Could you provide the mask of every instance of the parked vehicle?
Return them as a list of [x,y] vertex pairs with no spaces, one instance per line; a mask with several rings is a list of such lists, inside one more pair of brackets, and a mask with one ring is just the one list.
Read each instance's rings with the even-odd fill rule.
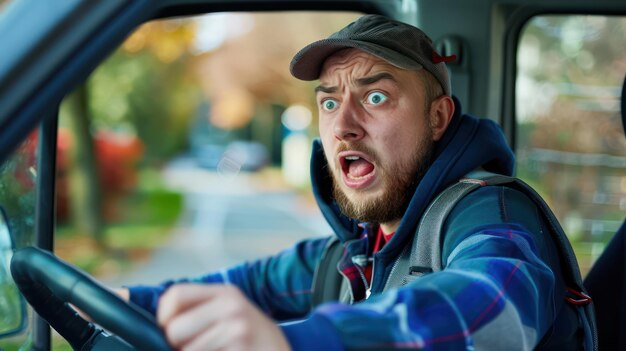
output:
[[240,171],[257,171],[269,164],[269,156],[265,147],[261,144],[256,142],[238,141],[234,141],[227,145],[209,144],[198,146],[194,155],[197,163],[201,167],[222,172],[231,173],[236,173]]

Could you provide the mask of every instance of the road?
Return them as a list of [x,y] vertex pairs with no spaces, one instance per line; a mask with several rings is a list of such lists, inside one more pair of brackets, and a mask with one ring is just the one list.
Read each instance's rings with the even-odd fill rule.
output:
[[328,234],[330,230],[316,206],[303,196],[275,181],[263,182],[265,176],[253,173],[223,174],[197,168],[192,159],[177,159],[163,173],[166,185],[184,194],[184,209],[170,238],[164,246],[154,251],[147,261],[138,265],[130,271],[115,277],[101,277],[102,282],[110,286],[119,286],[127,284],[151,284],[175,277],[200,275],[246,260],[275,253],[303,238]]

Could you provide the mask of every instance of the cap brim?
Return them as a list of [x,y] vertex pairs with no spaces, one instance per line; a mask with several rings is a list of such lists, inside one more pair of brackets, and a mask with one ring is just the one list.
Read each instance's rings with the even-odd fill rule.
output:
[[290,66],[290,71],[293,76],[299,79],[307,81],[315,80],[319,78],[324,62],[335,53],[343,49],[350,48],[355,48],[361,50],[378,57],[399,68],[406,69],[419,69],[424,66],[406,56],[382,46],[362,41],[347,39],[323,39],[308,45],[299,51],[292,60]]

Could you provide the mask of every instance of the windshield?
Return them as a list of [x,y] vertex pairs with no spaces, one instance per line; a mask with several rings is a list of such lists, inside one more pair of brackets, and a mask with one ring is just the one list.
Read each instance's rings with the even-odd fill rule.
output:
[[[144,25],[133,34],[81,85],[64,99],[59,111],[57,154],[54,251],[56,255],[91,274],[109,286],[157,281],[182,274],[196,274],[244,259],[266,255],[291,245],[302,238],[330,233],[311,196],[308,176],[309,148],[316,133],[311,84],[292,79],[288,72],[289,61],[295,51],[313,38],[326,36],[359,15],[354,13],[290,13],[229,13],[153,22]],[[0,167],[0,204],[5,210],[17,248],[35,244],[35,218],[38,132],[34,130]],[[0,350],[32,349],[31,328],[17,336],[0,339]],[[70,349],[57,335],[52,335],[52,349]],[[293,27],[297,37],[285,34],[284,26]],[[272,37],[274,45],[262,45],[265,37]]]

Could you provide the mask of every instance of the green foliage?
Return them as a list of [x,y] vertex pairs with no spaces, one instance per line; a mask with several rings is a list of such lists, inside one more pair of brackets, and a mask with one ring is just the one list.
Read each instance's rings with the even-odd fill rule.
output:
[[116,250],[126,251],[135,249],[150,250],[160,245],[171,234],[171,230],[183,209],[183,196],[179,193],[173,192],[162,188],[160,189],[140,190],[125,198],[121,205],[125,215],[121,220],[106,227],[105,232],[105,237],[109,247]]
[[[28,335],[25,340],[20,340],[16,337],[17,338],[2,339],[0,345],[0,350],[7,351],[15,351],[32,350],[32,336]],[[68,348],[61,349],[64,350],[72,350],[68,343],[67,345]],[[59,349],[52,348],[56,351]]]
[[[617,18],[612,18],[604,16],[593,16],[551,15],[549,16],[539,16],[532,19],[527,26],[524,33],[525,40],[531,40],[539,45],[539,49],[543,58],[535,73],[538,80],[551,80],[561,82],[572,82],[594,84],[604,84],[621,79],[619,75],[614,75],[621,69],[615,63],[623,56],[626,40],[622,21]],[[597,67],[606,67],[610,69],[601,69]]]
[[184,55],[172,62],[163,62],[150,51],[141,51],[135,54],[129,54],[120,50],[114,54],[97,69],[89,81],[90,103],[90,110],[94,120],[95,128],[130,131],[136,134],[146,146],[145,163],[154,164],[170,157],[186,147],[188,127],[192,117],[200,101],[200,94],[198,86],[193,80],[189,71],[189,55]]
[[32,244],[34,239],[35,203],[36,197],[35,193],[36,163],[35,149],[37,144],[35,136],[31,135],[10,158],[0,165],[0,205],[4,210],[8,218],[10,229],[17,247],[21,247]]
[[8,279],[8,277],[2,277],[1,275],[8,274],[8,269],[1,273],[0,272],[0,313],[0,333],[11,331],[18,330],[21,325],[22,320],[27,317],[23,313],[21,297],[17,288],[13,281]]

